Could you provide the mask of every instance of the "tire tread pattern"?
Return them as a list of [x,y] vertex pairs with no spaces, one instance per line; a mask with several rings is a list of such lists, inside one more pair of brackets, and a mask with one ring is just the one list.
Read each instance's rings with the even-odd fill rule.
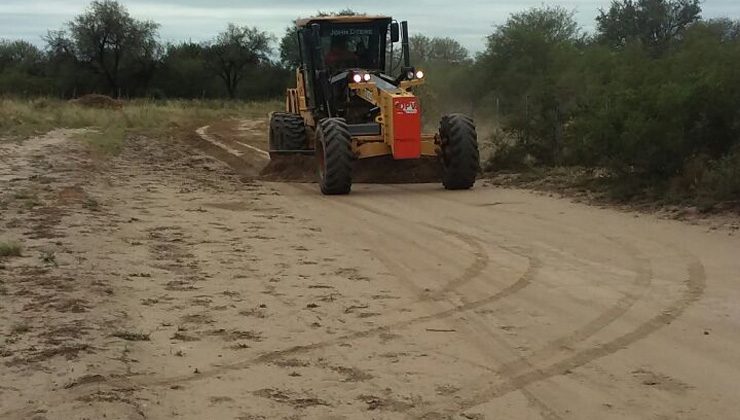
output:
[[463,114],[451,114],[443,117],[440,123],[440,134],[442,142],[442,160],[444,170],[442,181],[445,188],[449,190],[460,190],[472,188],[475,183],[477,175],[480,170],[480,157],[475,124],[471,118]]
[[342,118],[326,118],[319,123],[319,139],[322,143],[322,148],[317,148],[317,152],[323,148],[325,166],[320,181],[321,192],[326,195],[340,195],[349,194],[351,190],[352,180],[352,164],[354,157],[352,150],[351,136],[346,121]]
[[303,118],[298,114],[280,112],[272,113],[270,124],[270,150],[279,151],[305,150],[307,137],[305,124]]

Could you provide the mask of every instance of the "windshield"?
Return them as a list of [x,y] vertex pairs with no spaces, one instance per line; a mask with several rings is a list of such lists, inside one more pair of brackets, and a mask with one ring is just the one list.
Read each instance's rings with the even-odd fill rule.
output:
[[372,70],[382,70],[382,65],[381,42],[385,36],[385,26],[382,31],[378,24],[333,24],[327,27],[322,28],[321,35],[321,45],[326,66],[333,72],[349,68],[362,68]]

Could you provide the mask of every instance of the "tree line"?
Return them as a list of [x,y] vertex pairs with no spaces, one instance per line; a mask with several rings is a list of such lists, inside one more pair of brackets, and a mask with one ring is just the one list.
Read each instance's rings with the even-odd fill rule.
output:
[[483,124],[495,121],[494,144],[496,150],[488,165],[493,170],[572,166],[598,169],[606,182],[613,183],[617,198],[649,197],[670,202],[686,200],[709,205],[720,201],[740,203],[740,31],[740,21],[728,19],[702,19],[700,0],[614,0],[608,8],[598,11],[595,33],[585,33],[574,20],[573,13],[560,7],[539,7],[514,14],[487,37],[486,49],[474,59],[441,66],[444,77],[433,79],[437,70],[429,71],[430,85],[425,93],[440,100],[430,102],[443,112],[463,108],[476,115]]
[[50,30],[44,37],[45,48],[41,49],[26,41],[0,40],[0,93],[33,96],[44,95],[68,98],[89,93],[100,93],[115,97],[196,98],[272,98],[282,94],[291,73],[285,66],[271,60],[273,35],[253,27],[230,24],[211,41],[202,43],[188,42],[161,44],[158,38],[159,23],[134,19],[120,2],[112,0],[101,0],[91,2],[88,9],[58,30]]

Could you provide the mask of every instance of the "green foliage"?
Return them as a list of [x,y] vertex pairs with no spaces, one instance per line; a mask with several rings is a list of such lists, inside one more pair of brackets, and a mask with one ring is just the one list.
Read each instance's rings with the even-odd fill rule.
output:
[[222,90],[222,85],[212,73],[208,71],[204,63],[204,47],[199,44],[189,42],[166,46],[164,55],[151,84],[156,90],[153,94],[162,98],[175,98],[179,97],[194,98],[210,98],[218,96]]
[[213,42],[208,45],[204,52],[205,64],[210,71],[222,80],[230,98],[236,98],[239,85],[246,75],[250,67],[255,67],[262,63],[266,63],[271,52],[270,44],[272,40],[272,36],[254,27],[240,26],[229,24],[224,32],[220,33]]
[[738,184],[740,137],[740,57],[740,23],[726,19],[697,21],[700,11],[695,1],[630,0],[613,3],[609,12],[603,12],[599,18],[599,35],[594,41],[583,37],[569,12],[556,8],[534,9],[514,15],[488,38],[488,47],[474,65],[484,81],[474,91],[476,112],[495,115],[502,129],[493,139],[494,153],[487,165],[495,170],[514,169],[539,165],[574,165],[587,168],[602,168],[613,198],[628,199],[637,196],[673,201],[692,200],[707,203],[740,199]]
[[482,99],[493,98],[494,112],[506,131],[516,136],[519,140],[516,146],[539,162],[551,164],[559,160],[563,144],[562,125],[574,100],[574,86],[569,85],[570,80],[563,78],[563,83],[559,85],[559,75],[565,76],[574,59],[578,56],[577,45],[582,39],[572,13],[558,7],[546,7],[515,14],[502,26],[489,36],[487,50],[478,58],[477,69],[484,82],[476,89]]
[[[416,93],[420,96],[424,108],[423,117],[425,125],[431,129],[436,127],[442,115],[471,109],[471,99],[475,97],[471,82],[475,77],[472,72],[472,62],[469,58],[469,53],[460,43],[451,38],[436,37],[432,38],[418,34],[411,37],[410,41],[411,65],[424,70],[427,84],[417,89]],[[394,51],[399,57],[393,57],[394,64],[400,63],[400,51]]]
[[414,65],[423,66],[436,63],[444,64],[463,63],[469,58],[469,52],[457,41],[448,37],[437,37],[431,38],[421,34],[417,34],[410,37],[409,41],[411,54],[411,60]]
[[649,50],[639,45],[634,45],[618,53],[607,56],[598,68],[590,68],[590,72],[596,72],[589,86],[590,90],[581,95],[578,110],[574,113],[568,136],[576,159],[580,162],[605,165],[624,175],[636,174],[664,179],[680,175],[687,162],[695,156],[703,155],[712,160],[725,156],[740,140],[740,77],[734,69],[739,65],[740,42],[722,42],[721,36],[708,25],[698,24],[687,31],[682,46],[672,53],[659,58],[653,58]]
[[75,98],[90,93],[101,93],[115,97],[188,98],[204,99],[225,97],[245,99],[275,98],[283,95],[288,79],[285,70],[271,62],[272,36],[254,28],[230,26],[212,42],[203,44],[188,42],[164,45],[158,41],[158,24],[132,17],[122,3],[114,0],[93,1],[85,11],[59,30],[49,31],[45,37],[46,47],[43,51],[25,41],[0,41],[0,96]]
[[25,41],[8,41],[0,40],[0,92],[7,91],[28,92],[34,94],[45,92],[49,80],[45,75],[45,60],[44,53],[33,45]]
[[706,202],[719,201],[733,201],[737,202],[740,196],[740,147],[735,147],[732,152],[715,161],[711,162],[704,173],[697,179],[695,188],[697,193],[702,200]]
[[[124,77],[134,77],[145,82],[150,78],[159,47],[157,40],[159,24],[149,21],[142,21],[132,18],[122,4],[112,0],[92,1],[86,12],[76,17],[68,26],[71,41],[63,42],[64,33],[58,34],[62,39],[54,40],[72,46],[74,53],[80,62],[88,64],[103,76],[111,92],[116,95]],[[122,70],[127,70],[127,75]]]
[[638,41],[656,53],[660,53],[666,50],[671,43],[679,39],[691,24],[699,20],[701,12],[700,0],[613,0],[608,11],[601,10],[597,20],[598,39],[611,47],[622,48],[631,42]]
[[292,69],[297,69],[300,65],[300,54],[298,40],[298,28],[295,26],[291,26],[286,29],[284,36],[281,38],[279,47],[280,55],[280,61],[285,68]]
[[33,45],[25,41],[10,41],[0,40],[0,71],[5,71],[12,69],[33,75],[39,75],[43,73],[44,57],[43,52]]

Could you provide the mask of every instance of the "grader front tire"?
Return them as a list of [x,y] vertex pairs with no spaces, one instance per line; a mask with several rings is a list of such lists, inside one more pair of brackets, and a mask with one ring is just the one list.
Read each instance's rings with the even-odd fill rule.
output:
[[351,136],[346,121],[342,118],[327,118],[320,122],[317,132],[316,152],[319,169],[319,181],[321,192],[326,195],[345,195],[350,193],[352,182],[352,163],[355,157],[352,151]]
[[441,157],[443,169],[442,183],[447,190],[463,190],[472,188],[475,183],[480,167],[478,146],[476,129],[472,119],[462,114],[452,114],[443,117],[440,123]]

